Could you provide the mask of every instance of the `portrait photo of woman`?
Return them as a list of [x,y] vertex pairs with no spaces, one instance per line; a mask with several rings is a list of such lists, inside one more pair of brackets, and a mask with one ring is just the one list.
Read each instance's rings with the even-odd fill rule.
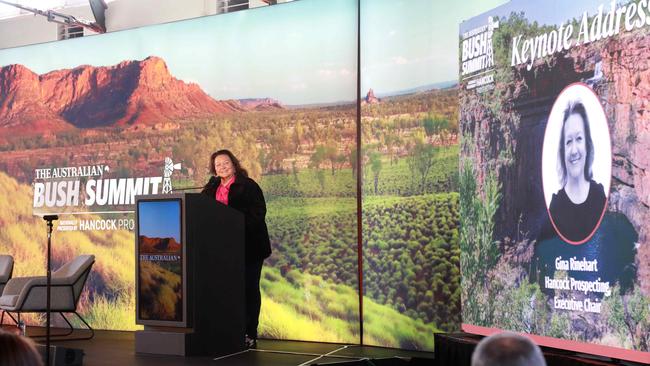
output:
[[550,219],[558,235],[565,241],[571,244],[580,244],[590,239],[597,229],[606,209],[611,171],[611,147],[606,119],[597,97],[586,84],[576,83],[566,88],[557,98],[550,116],[545,135],[543,158],[543,180],[545,197]]

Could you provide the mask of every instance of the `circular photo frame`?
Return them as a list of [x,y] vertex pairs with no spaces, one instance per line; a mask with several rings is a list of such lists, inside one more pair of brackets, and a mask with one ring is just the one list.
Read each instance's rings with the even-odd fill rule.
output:
[[542,156],[542,181],[545,201],[550,220],[556,232],[565,242],[576,245],[589,241],[599,227],[606,210],[611,180],[612,155],[610,134],[604,110],[597,96],[589,86],[583,83],[573,83],[563,89],[556,99],[549,115],[544,136]]

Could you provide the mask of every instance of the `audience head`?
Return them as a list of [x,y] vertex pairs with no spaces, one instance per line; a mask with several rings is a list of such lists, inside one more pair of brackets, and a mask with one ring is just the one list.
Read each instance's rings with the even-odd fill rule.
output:
[[485,338],[478,344],[472,356],[472,366],[546,366],[545,360],[539,347],[528,338],[514,333],[505,332],[503,333],[495,334]]
[[43,362],[41,356],[37,350],[33,341],[29,338],[12,333],[0,330],[0,365],[29,366],[43,366]]

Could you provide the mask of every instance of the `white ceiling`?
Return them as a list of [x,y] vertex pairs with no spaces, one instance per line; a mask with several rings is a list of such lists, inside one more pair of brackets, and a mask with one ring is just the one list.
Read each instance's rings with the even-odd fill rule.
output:
[[[89,6],[88,0],[6,0],[8,1],[25,6],[42,10],[52,10],[72,7]],[[0,19],[10,18],[22,15],[32,14],[28,12],[15,7],[3,4],[0,4]],[[106,4],[115,0],[105,0]]]

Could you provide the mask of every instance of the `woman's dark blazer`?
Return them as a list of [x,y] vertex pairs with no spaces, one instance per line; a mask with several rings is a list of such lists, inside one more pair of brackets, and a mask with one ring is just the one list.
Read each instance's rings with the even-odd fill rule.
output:
[[[265,222],[266,206],[262,190],[259,186],[253,179],[239,175],[235,175],[235,180],[230,187],[227,205],[243,213],[245,217],[245,244],[246,262],[249,263],[263,260],[271,255],[271,249],[267,226]],[[220,183],[220,178],[213,176],[203,189],[203,193],[214,199],[218,187]]]

